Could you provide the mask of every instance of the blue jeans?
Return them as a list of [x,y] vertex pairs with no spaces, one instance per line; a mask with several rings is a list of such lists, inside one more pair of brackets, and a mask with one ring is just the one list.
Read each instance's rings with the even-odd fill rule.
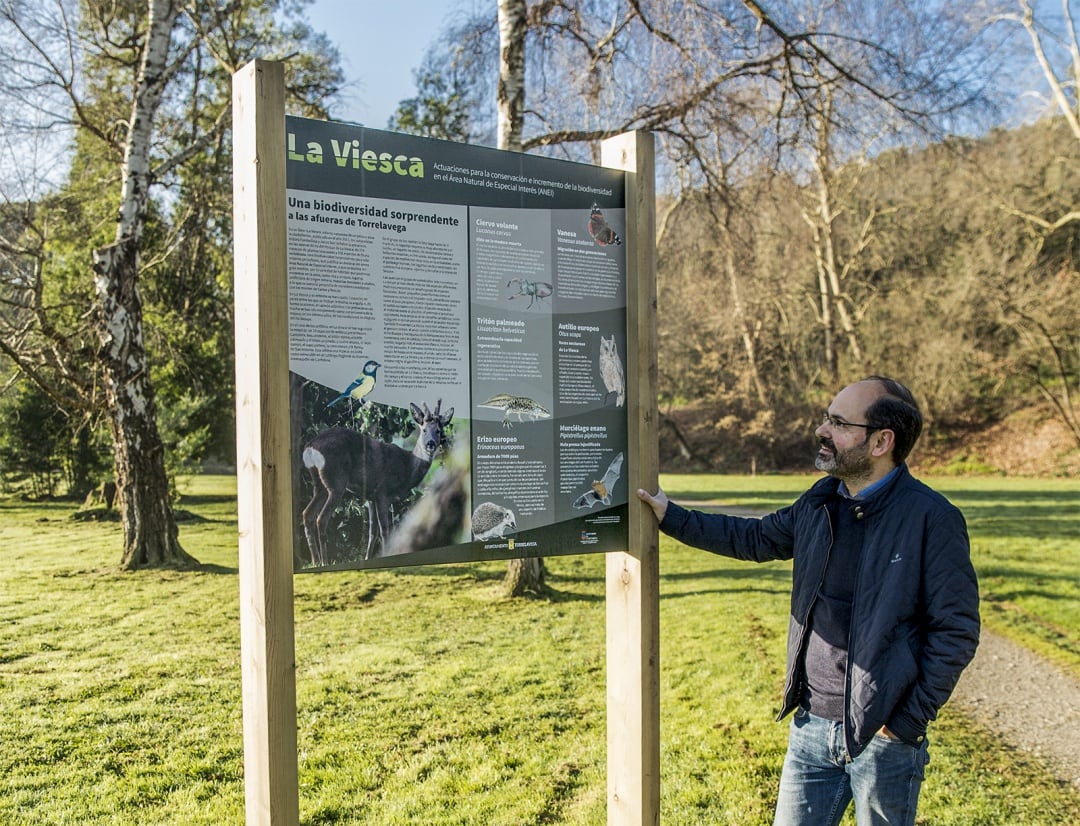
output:
[[851,762],[847,763],[842,724],[815,716],[803,709],[797,709],[791,723],[789,745],[782,772],[774,826],[837,826],[850,802],[854,800],[857,823],[861,826],[913,826],[925,765],[930,761],[926,740],[917,747],[876,735],[863,752]]

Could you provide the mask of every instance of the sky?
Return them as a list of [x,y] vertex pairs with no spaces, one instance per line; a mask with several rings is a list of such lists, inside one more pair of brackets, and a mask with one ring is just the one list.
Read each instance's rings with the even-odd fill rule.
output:
[[[416,94],[413,73],[419,66],[427,50],[446,26],[463,12],[487,9],[494,15],[495,0],[312,0],[304,12],[314,29],[325,33],[338,48],[348,84],[331,114],[333,119],[356,122],[372,128],[384,129],[400,101]],[[1057,0],[1035,0],[1041,14],[1057,14]]]
[[326,34],[339,50],[343,69],[350,84],[332,114],[334,120],[354,121],[372,128],[384,129],[400,101],[415,95],[414,74],[428,48],[462,4],[453,0],[315,0],[306,8],[306,16],[313,28]]

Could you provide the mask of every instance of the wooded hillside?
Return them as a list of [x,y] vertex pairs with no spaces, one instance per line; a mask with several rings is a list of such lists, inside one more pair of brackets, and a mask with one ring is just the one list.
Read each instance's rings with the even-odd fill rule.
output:
[[[899,149],[831,170],[827,176],[807,175],[804,186],[774,175],[738,182],[723,198],[694,196],[660,207],[659,300],[662,462],[666,470],[707,469],[746,472],[809,467],[814,429],[837,387],[868,374],[889,374],[909,384],[925,407],[929,426],[913,461],[937,465],[968,462],[972,468],[1056,473],[1079,469],[1080,275],[1076,267],[1080,222],[1072,217],[1080,200],[1080,145],[1061,119],[1047,119],[1017,130],[998,130],[979,140],[952,139],[917,150]],[[1010,468],[984,436],[993,432],[1028,442],[1023,448],[1042,457]],[[1016,415],[1023,423],[1013,434],[1007,423]],[[981,449],[971,438],[983,433]]]

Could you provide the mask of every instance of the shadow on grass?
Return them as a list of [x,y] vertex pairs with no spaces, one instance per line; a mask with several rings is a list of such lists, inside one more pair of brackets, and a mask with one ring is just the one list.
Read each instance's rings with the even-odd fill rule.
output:
[[226,566],[209,563],[201,563],[190,570],[199,573],[204,573],[218,575],[238,575],[238,567]]
[[548,571],[548,579],[566,583],[578,583],[582,584],[601,583],[606,579],[602,569],[597,573],[575,572],[562,571],[556,572]]
[[[1052,601],[1065,601],[1072,602],[1076,601],[1075,587],[1080,585],[1080,579],[1075,572],[1057,573],[1044,571],[1030,570],[1019,565],[991,564],[978,566],[980,585],[983,599],[989,601],[1010,601],[1023,598],[1034,598]],[[1071,583],[1075,588],[1066,587]]]
[[1059,539],[1075,538],[1080,535],[1080,521],[1075,517],[1071,519],[1058,518],[1056,509],[1054,517],[1033,515],[1029,512],[1020,511],[1010,514],[1008,508],[1001,507],[978,512],[968,508],[961,508],[967,522],[973,542],[983,538],[1004,540]]
[[298,591],[294,593],[294,603],[298,611],[319,613],[329,611],[342,610],[373,603],[384,589],[381,585],[376,584],[369,586],[352,586],[344,590],[338,591],[309,593],[304,591]]
[[660,602],[669,602],[675,599],[685,599],[689,597],[712,596],[728,596],[742,594],[760,594],[764,596],[781,596],[785,597],[791,595],[792,591],[790,587],[772,588],[763,586],[741,585],[737,587],[712,587],[698,588],[694,591],[660,592]]
[[1018,490],[1007,487],[1007,481],[1003,481],[1001,488],[989,490],[957,487],[942,488],[949,498],[956,501],[972,501],[999,504],[1031,502],[1038,502],[1040,507],[1053,507],[1072,506],[1073,511],[1080,510],[1075,490],[1050,490],[1046,489],[1030,490]]
[[189,494],[185,493],[180,495],[179,502],[184,505],[191,506],[218,505],[222,504],[235,506],[237,499],[236,494]]
[[485,567],[491,563],[485,562],[478,562],[473,564],[458,564],[390,567],[381,569],[398,575],[431,577],[436,576],[473,579],[478,582],[487,582],[504,579],[506,570],[497,570]]
[[[760,566],[748,565],[747,570],[719,569],[692,572],[664,573],[660,575],[661,601],[705,594],[759,593],[773,595],[789,595],[791,587],[791,573],[789,569],[763,570]],[[605,600],[604,585],[605,578],[603,574],[590,575],[578,573],[565,574],[561,573],[548,575],[548,592],[552,601],[578,601],[601,602]],[[595,585],[599,593],[585,594],[575,591],[560,591],[552,587],[553,583]],[[685,583],[696,583],[703,586],[690,591],[685,590]],[[750,580],[747,584],[733,584],[729,587],[716,587],[723,583],[741,583]]]
[[[607,599],[605,593],[585,593],[578,591],[562,591],[552,587],[550,584],[545,586],[543,593],[535,596],[538,598],[547,600],[553,603],[594,603],[603,602]],[[603,582],[598,579],[597,582]]]
[[[940,490],[969,517],[989,515],[1002,519],[1042,519],[1045,513],[1061,518],[1080,516],[1080,499],[1074,489],[1054,490],[1020,490],[1004,487],[992,490],[945,486]],[[708,512],[718,512],[753,510],[767,512],[791,504],[798,496],[781,492],[715,489],[706,491],[687,491],[667,490],[672,499],[686,503],[718,503],[752,500],[753,506],[714,504],[700,508]]]
[[[660,574],[661,600],[713,593],[717,594],[756,593],[775,595],[789,595],[791,586],[791,567],[756,565],[747,562],[745,566]],[[604,569],[600,566],[594,574],[579,570],[547,570],[543,590],[524,594],[522,599],[566,603],[598,603],[606,600]],[[498,562],[484,561],[474,563],[388,568],[378,569],[384,575],[464,582],[481,585],[502,582],[507,572]],[[364,573],[363,569],[343,569],[318,573],[321,575]],[[370,598],[374,597],[382,587],[372,584]],[[687,592],[685,583],[696,583],[701,586]],[[351,590],[357,583],[353,579],[348,585]],[[306,599],[298,593],[296,599]],[[316,601],[323,597],[311,597]]]
[[753,563],[745,563],[746,568],[719,568],[715,569],[672,573],[661,572],[661,582],[666,581],[672,582],[711,579],[738,580],[750,579],[759,580],[769,580],[783,584],[790,589],[791,581],[791,570],[787,567],[768,567]]
[[1019,491],[1013,490],[986,491],[963,488],[945,490],[947,497],[960,508],[974,532],[1002,537],[1010,533],[1030,538],[1076,535],[1078,531],[1077,517],[1080,517],[1080,497],[1072,490],[1051,491],[1043,490]]

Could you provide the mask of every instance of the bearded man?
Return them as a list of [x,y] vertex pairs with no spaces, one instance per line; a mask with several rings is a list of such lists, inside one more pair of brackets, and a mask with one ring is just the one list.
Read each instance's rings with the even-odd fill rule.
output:
[[834,398],[815,433],[820,443],[815,466],[827,474],[791,505],[759,520],[688,510],[670,501],[662,489],[654,495],[638,489],[638,497],[652,508],[663,532],[690,546],[746,561],[793,560],[793,576],[786,676],[780,720],[793,712],[774,821],[777,826],[831,826],[838,823],[853,800],[858,825],[913,826],[928,753],[927,729],[975,653],[979,637],[978,589],[964,520],[957,507],[911,475],[905,462],[922,429],[922,416],[911,392],[896,380],[873,376],[843,388]]

